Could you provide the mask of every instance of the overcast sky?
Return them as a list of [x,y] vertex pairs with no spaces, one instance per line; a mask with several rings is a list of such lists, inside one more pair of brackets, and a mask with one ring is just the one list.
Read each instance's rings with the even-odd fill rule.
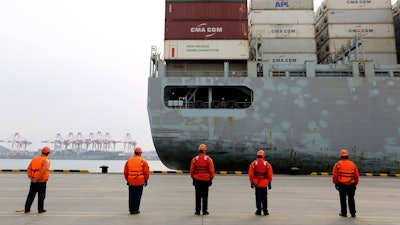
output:
[[[126,133],[130,133],[133,138],[145,151],[154,150],[147,114],[147,79],[149,75],[149,62],[151,45],[162,47],[164,31],[164,0],[5,0],[0,0],[0,139],[7,139],[17,133],[34,143],[29,146],[29,150],[35,150],[45,145],[42,141],[54,138],[58,132],[67,137],[69,132],[76,133],[80,132],[86,137],[91,132],[110,133],[113,139],[122,140]],[[318,7],[322,0],[314,0],[314,6]],[[6,143],[0,143],[7,147],[11,146]]]

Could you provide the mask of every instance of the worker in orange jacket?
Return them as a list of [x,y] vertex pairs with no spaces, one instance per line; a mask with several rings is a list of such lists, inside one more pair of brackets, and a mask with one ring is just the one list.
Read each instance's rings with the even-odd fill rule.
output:
[[250,164],[248,172],[250,183],[250,187],[255,189],[256,202],[256,206],[257,210],[256,210],[255,214],[261,216],[261,209],[263,212],[264,216],[269,215],[268,208],[268,201],[267,197],[268,193],[268,189],[272,189],[273,170],[272,166],[264,159],[266,153],[262,150],[257,151],[257,159]]
[[146,160],[142,158],[141,153],[142,155],[142,150],[140,147],[136,147],[134,151],[134,156],[128,159],[125,165],[124,170],[124,176],[126,180],[129,187],[129,208],[130,214],[140,214],[139,209],[144,186],[147,186],[149,177],[149,168],[148,164]]
[[37,192],[38,196],[38,213],[43,213],[47,211],[44,208],[44,202],[46,195],[46,187],[49,176],[50,161],[47,156],[50,154],[50,147],[43,147],[41,151],[41,155],[34,157],[31,161],[27,169],[27,175],[30,180],[30,187],[28,195],[26,201],[24,211],[25,213],[29,213]]
[[341,150],[340,155],[341,159],[334,165],[332,173],[332,180],[335,185],[335,187],[339,192],[341,209],[341,213],[339,215],[343,217],[347,217],[347,208],[346,197],[348,200],[348,205],[351,217],[356,217],[356,213],[354,195],[355,197],[356,186],[359,181],[359,173],[356,164],[348,159],[349,155],[348,150]]
[[215,174],[213,161],[210,157],[206,155],[207,146],[204,144],[200,144],[198,148],[199,152],[199,155],[194,157],[191,161],[190,170],[190,174],[193,180],[193,184],[195,187],[195,202],[196,200],[195,209],[195,215],[200,215],[201,208],[203,215],[209,215],[208,208],[208,198],[209,186],[211,186]]

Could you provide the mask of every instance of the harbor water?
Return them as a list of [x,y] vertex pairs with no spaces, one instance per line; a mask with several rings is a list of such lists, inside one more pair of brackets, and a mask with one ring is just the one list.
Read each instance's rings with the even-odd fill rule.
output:
[[[51,159],[50,157],[51,163],[51,169],[56,170],[87,170],[90,172],[102,172],[101,166],[108,166],[108,172],[113,173],[123,173],[124,167],[126,160],[69,160]],[[0,159],[0,169],[26,169],[30,163],[30,159]],[[157,160],[147,160],[148,163],[151,171],[170,171],[161,161]]]

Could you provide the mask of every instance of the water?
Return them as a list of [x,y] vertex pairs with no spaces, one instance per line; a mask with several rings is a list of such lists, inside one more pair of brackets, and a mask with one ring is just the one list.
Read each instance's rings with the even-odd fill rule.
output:
[[[51,165],[50,169],[57,170],[87,170],[90,172],[101,172],[102,169],[99,167],[104,165],[108,166],[108,172],[113,173],[123,173],[124,167],[127,160],[69,160],[51,159]],[[30,163],[31,159],[0,159],[0,169],[26,169]],[[160,161],[151,160],[147,160],[151,171],[172,171],[169,169]]]

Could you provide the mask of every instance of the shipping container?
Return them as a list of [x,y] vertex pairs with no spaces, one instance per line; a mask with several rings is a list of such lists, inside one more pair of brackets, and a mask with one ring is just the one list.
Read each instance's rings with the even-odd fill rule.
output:
[[370,53],[366,53],[364,56],[365,59],[368,60],[372,60],[377,64],[398,64],[397,57],[396,53],[391,54],[389,53],[380,54],[374,53],[376,54]]
[[[365,54],[364,55],[364,60],[373,60],[376,65],[376,66],[383,65],[388,65],[397,64],[398,60],[397,59],[397,55],[393,53],[385,53],[375,54],[367,53]],[[338,64],[348,64],[355,59],[354,53],[350,55],[350,61],[349,58],[343,59],[345,60],[338,61]],[[333,58],[333,55],[328,55],[324,57],[326,58],[320,60],[319,63],[327,63],[323,61],[326,60],[329,58]]]
[[307,61],[312,61],[317,62],[317,58],[316,54],[263,54],[263,61],[275,64],[303,64]]
[[325,29],[316,36],[317,46],[320,42],[324,42],[331,38],[354,38],[357,34],[361,34],[365,38],[394,38],[394,29],[393,24],[329,24]]
[[257,38],[258,36],[262,38],[315,38],[314,25],[310,24],[296,24],[292,25],[288,24],[253,24],[250,28],[250,38]]
[[251,0],[250,3],[250,9],[255,10],[272,10],[276,9],[281,10],[313,10],[313,0],[275,0],[271,1],[261,0]]
[[250,24],[314,24],[314,12],[311,10],[287,10],[281,11],[283,10],[251,10],[249,14],[249,20]]
[[247,21],[165,21],[165,40],[177,40],[200,39],[237,39],[241,40],[244,39],[248,39],[248,25]]
[[[372,39],[363,38],[363,44],[364,52],[367,53],[392,53],[396,54],[396,47],[395,40],[394,38],[390,38]],[[346,45],[347,47],[349,43],[353,43],[353,39],[328,39],[320,48],[319,47],[317,52],[318,56],[322,55],[323,57],[331,53],[337,52],[342,50]],[[359,48],[361,53],[361,45]]]
[[392,9],[369,9],[367,10],[327,10],[319,20],[317,21],[316,26],[317,28],[322,29],[328,24],[336,23],[349,24],[353,24],[358,23],[362,24],[379,23],[393,23]]
[[[259,52],[260,50],[264,56],[264,54],[277,53],[311,53],[316,54],[316,44],[315,39],[262,39],[262,43]],[[255,40],[252,40],[251,45],[252,46],[256,46],[255,44]]]
[[316,11],[317,20],[319,19],[318,18],[322,16],[325,11],[330,10],[339,10],[337,9],[344,10],[342,9],[349,10],[380,9],[392,9],[391,0],[326,0],[321,3],[321,4]]
[[173,2],[187,2],[185,3],[194,2],[206,2],[210,3],[215,2],[240,2],[245,3],[248,1],[246,0],[166,0],[166,3]]
[[242,2],[224,2],[216,1],[214,2],[167,2],[165,10],[165,20],[168,21],[205,20],[239,20],[243,21],[248,19],[247,5],[246,1]]
[[392,7],[391,0],[324,0],[321,4],[321,9],[372,9],[391,9]]
[[164,40],[164,59],[169,60],[212,60],[216,60],[220,59],[225,60],[247,60],[249,57],[249,44],[248,40]]

